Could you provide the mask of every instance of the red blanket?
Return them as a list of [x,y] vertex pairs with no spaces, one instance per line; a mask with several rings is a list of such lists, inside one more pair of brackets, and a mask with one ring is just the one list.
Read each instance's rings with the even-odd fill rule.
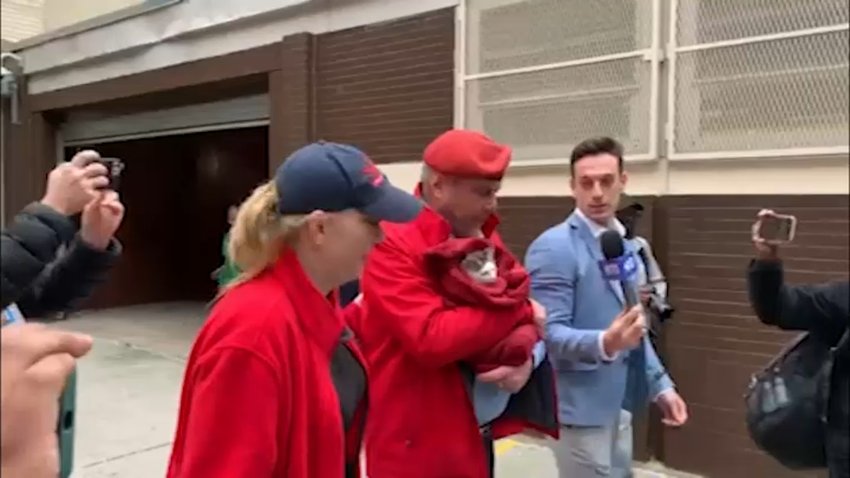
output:
[[[457,305],[471,305],[494,310],[516,308],[529,299],[530,278],[525,270],[508,251],[483,238],[451,238],[425,252],[424,258],[426,268],[441,294],[450,302]],[[532,317],[521,317],[512,332],[494,347],[479,356],[469,358],[477,373],[482,373],[503,365],[518,366],[528,360],[535,344],[541,338]],[[469,253],[484,250],[490,247],[494,247],[494,258],[498,271],[498,277],[492,282],[481,282],[472,277],[462,266],[463,261]]]

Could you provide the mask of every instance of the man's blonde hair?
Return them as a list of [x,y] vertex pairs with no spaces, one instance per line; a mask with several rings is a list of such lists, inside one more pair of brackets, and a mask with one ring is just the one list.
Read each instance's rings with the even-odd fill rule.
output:
[[231,287],[242,283],[255,277],[275,262],[284,247],[291,244],[300,228],[305,222],[306,215],[281,215],[277,213],[278,192],[273,182],[269,181],[256,188],[252,193],[240,206],[231,230],[228,251],[230,256],[242,273],[232,282]]

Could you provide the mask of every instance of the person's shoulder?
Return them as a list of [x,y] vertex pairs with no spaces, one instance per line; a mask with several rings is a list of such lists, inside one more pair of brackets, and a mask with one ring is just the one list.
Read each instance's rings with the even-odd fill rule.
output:
[[384,238],[383,242],[387,242],[395,244],[409,242],[411,236],[420,235],[418,228],[416,225],[416,221],[405,223],[396,223],[382,222],[381,227]]
[[651,247],[649,242],[645,237],[637,235],[635,235],[632,240],[633,240],[636,245],[640,248],[643,248],[648,249]]
[[407,256],[416,257],[420,251],[425,249],[425,239],[422,231],[415,221],[407,223],[382,223],[381,227],[383,235],[383,239],[375,247],[372,255],[391,256]]
[[283,312],[290,316],[291,305],[287,296],[278,282],[271,279],[267,273],[236,285],[224,293],[214,306],[211,313],[246,314],[254,317],[255,321],[262,322],[268,317],[280,317]]
[[269,350],[270,343],[285,340],[295,333],[293,310],[289,300],[279,287],[272,287],[261,279],[256,279],[237,285],[227,291],[215,302],[209,312],[208,317],[198,336],[208,343],[207,348],[232,346],[243,347],[262,353]]
[[533,240],[529,247],[529,251],[549,250],[560,251],[570,247],[570,229],[566,221],[564,221],[550,227],[545,230]]

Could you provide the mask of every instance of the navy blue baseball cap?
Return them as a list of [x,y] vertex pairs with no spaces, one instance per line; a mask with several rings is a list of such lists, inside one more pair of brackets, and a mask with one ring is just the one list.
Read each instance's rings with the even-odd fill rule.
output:
[[422,202],[413,195],[391,185],[387,178],[382,174],[365,153],[350,145],[320,141],[303,147],[290,155],[276,171],[274,181],[279,197],[277,208],[279,214],[308,214],[315,210],[338,212],[348,209],[355,209],[376,220],[398,223],[409,222],[416,218],[422,209]]

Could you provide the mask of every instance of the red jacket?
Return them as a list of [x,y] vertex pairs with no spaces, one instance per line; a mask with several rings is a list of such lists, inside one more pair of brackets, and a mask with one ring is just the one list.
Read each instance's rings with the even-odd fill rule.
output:
[[[335,304],[312,286],[293,253],[284,253],[283,257],[268,271],[226,293],[214,306],[208,319],[198,334],[188,361],[183,385],[177,429],[168,471],[167,478],[343,478],[347,466],[356,470],[365,415],[365,390],[348,431],[344,430],[340,400],[331,372],[332,355],[338,353],[345,327],[344,319]],[[353,341],[347,341],[349,364],[364,363]]]
[[[482,440],[469,393],[469,382],[459,363],[492,347],[509,334],[516,324],[533,313],[528,303],[500,311],[488,311],[470,306],[454,306],[447,303],[427,277],[423,257],[424,251],[448,239],[451,227],[435,212],[426,208],[414,222],[402,225],[383,224],[385,239],[370,253],[361,281],[363,294],[362,315],[356,331],[370,366],[370,413],[365,442],[367,474],[370,478],[487,478],[488,470]],[[545,376],[545,415],[555,428],[546,430],[557,435],[556,401],[554,393],[554,376],[548,364],[542,371]],[[494,230],[497,222],[494,217],[485,227],[484,234],[493,242],[502,244]],[[521,431],[524,425],[518,425],[511,432]],[[501,434],[494,423],[494,433]]]
[[[488,310],[500,310],[509,309],[527,302],[530,291],[530,277],[523,267],[504,246],[497,245],[486,239],[480,238],[451,238],[425,251],[424,257],[426,269],[438,292],[453,305],[466,305],[479,306]],[[531,316],[526,316],[508,335],[494,346],[478,356],[469,357],[477,373],[485,372],[502,365],[519,366],[527,361],[535,344],[541,339],[538,329]],[[493,248],[493,261],[497,269],[497,275],[493,282],[483,283],[473,278],[463,265],[469,254],[485,250],[489,248]],[[510,316],[506,319],[516,319]]]

